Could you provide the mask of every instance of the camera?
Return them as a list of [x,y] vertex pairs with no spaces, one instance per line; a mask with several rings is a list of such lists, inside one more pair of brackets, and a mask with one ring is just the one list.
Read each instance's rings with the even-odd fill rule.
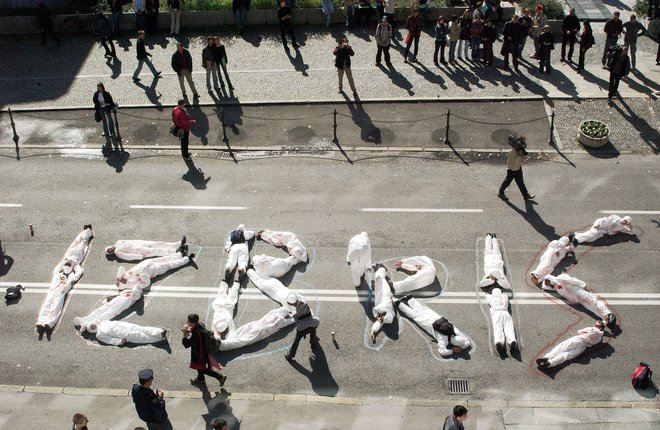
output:
[[523,155],[527,155],[528,154],[526,150],[527,144],[524,136],[520,136],[510,135],[508,138],[508,144],[513,147],[516,151],[522,151]]

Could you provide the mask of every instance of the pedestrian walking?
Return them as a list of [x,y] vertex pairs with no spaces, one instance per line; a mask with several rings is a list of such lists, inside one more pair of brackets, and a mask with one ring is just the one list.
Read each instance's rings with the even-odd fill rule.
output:
[[88,430],[87,424],[90,423],[88,419],[84,414],[80,413],[75,413],[77,414],[74,414],[72,419],[73,423],[72,430]]
[[449,30],[447,25],[443,16],[442,15],[437,18],[437,23],[434,29],[435,38],[434,63],[439,68],[438,56],[438,52],[440,52],[440,63],[446,64],[445,55],[445,49]]
[[523,55],[524,48],[528,39],[531,38],[532,27],[533,23],[532,17],[530,16],[531,12],[530,8],[525,8],[522,15],[518,19],[520,26],[519,49],[519,58]]
[[629,21],[623,24],[624,40],[624,46],[626,46],[630,55],[631,63],[631,70],[636,70],[636,49],[637,41],[638,37],[642,35],[646,32],[646,28],[636,19],[636,14],[631,14]]
[[285,50],[288,50],[286,35],[288,32],[293,48],[296,49],[300,47],[296,42],[295,33],[292,21],[292,11],[291,7],[287,5],[286,0],[280,0],[280,6],[277,10],[279,20],[281,36],[282,42]]
[[296,334],[293,342],[287,354],[285,354],[286,361],[292,361],[295,357],[299,342],[309,334],[311,347],[315,349],[320,347],[319,339],[316,335],[316,330],[319,325],[319,319],[314,314],[308,304],[300,298],[297,294],[292,292],[288,295],[286,299],[289,306],[294,308],[293,318],[296,322]]
[[628,48],[624,46],[619,49],[612,60],[609,68],[610,72],[608,95],[608,102],[611,102],[613,97],[617,94],[619,83],[621,79],[625,79],[629,72],[631,67],[630,63],[630,59],[628,56]]
[[170,21],[171,19],[170,28],[170,36],[178,36],[180,29],[181,5],[180,0],[168,0],[167,2],[170,15]]
[[458,23],[458,16],[455,15],[451,17],[450,22],[448,26],[449,38],[449,50],[448,59],[450,64],[453,64],[455,60],[455,54],[456,48],[460,35],[460,27]]
[[344,12],[345,16],[346,28],[352,29],[353,25],[353,21],[354,17],[355,7],[357,3],[357,0],[342,0],[342,8]]
[[322,0],[321,4],[322,8],[322,12],[325,18],[325,24],[326,28],[329,28],[331,23],[333,12],[334,14],[334,9],[333,0]]
[[[234,91],[234,88],[229,77],[227,69],[228,60],[226,51],[225,47],[221,42],[220,36],[215,36],[214,39],[215,47],[214,54],[214,62],[216,63],[216,67],[222,68],[229,89]],[[223,81],[222,76],[218,71],[218,78],[220,82],[221,87],[224,89],[225,85]]]
[[[529,193],[524,183],[523,176],[522,164],[528,154],[524,149],[517,149],[514,147],[509,152],[507,160],[507,174],[505,179],[502,183],[499,190],[498,197],[505,201],[509,200],[505,193],[506,188],[509,186],[514,179],[520,191],[523,196],[524,200],[532,200],[535,196]],[[524,143],[525,137],[520,137]]]
[[343,77],[345,73],[354,96],[357,96],[357,92],[354,83],[350,66],[351,66],[351,58],[349,58],[355,54],[352,48],[349,44],[348,39],[344,36],[333,52],[334,57],[335,55],[335,67],[337,68],[338,76],[338,92],[343,94]]
[[459,19],[460,34],[459,35],[458,48],[457,57],[459,60],[462,58],[461,51],[463,51],[463,55],[467,61],[468,57],[468,50],[470,42],[470,32],[472,21],[469,9],[465,9],[463,15]]
[[243,36],[247,20],[247,13],[250,8],[250,0],[232,0],[232,10],[234,14],[238,33],[238,34]]
[[97,85],[97,90],[93,96],[93,102],[95,110],[95,120],[102,123],[103,135],[105,137],[106,143],[102,149],[111,149],[114,143],[115,150],[119,150],[118,144],[115,131],[115,127],[112,116],[112,111],[115,107],[115,103],[110,93],[106,91],[103,83],[99,82]]
[[105,57],[109,57],[116,58],[116,52],[114,44],[112,40],[114,36],[114,31],[112,23],[108,17],[103,14],[103,12],[99,12],[98,16],[100,20],[101,40],[101,44],[105,50]]
[[189,314],[187,318],[187,323],[182,329],[183,336],[182,341],[184,348],[191,348],[191,357],[189,367],[197,371],[197,377],[190,380],[193,385],[205,385],[205,374],[218,380],[220,386],[223,386],[227,377],[213,370],[213,366],[220,368],[210,352],[206,350],[204,339],[205,328],[199,321],[199,316],[196,314]]
[[446,417],[444,425],[442,430],[464,430],[464,423],[468,417],[468,409],[461,405],[456,405],[453,409],[452,414]]
[[412,44],[414,43],[414,47],[413,56],[410,61],[415,62],[417,61],[417,57],[419,41],[423,25],[422,20],[419,14],[419,9],[415,6],[412,10],[412,14],[406,19],[405,27],[408,31],[408,34],[406,38],[406,45],[404,53],[404,63],[408,63],[408,55]]
[[585,63],[585,55],[588,50],[595,44],[595,40],[591,26],[590,21],[586,20],[583,23],[582,32],[580,33],[579,50],[579,57],[578,62],[577,73],[581,73],[584,69]]
[[534,44],[534,54],[530,57],[537,60],[539,56],[539,47],[540,49],[539,39],[547,22],[547,18],[543,11],[544,8],[542,4],[537,4],[535,10],[535,14],[532,20],[532,29],[531,33]]
[[[216,49],[213,36],[207,36],[207,45],[203,48],[202,53],[202,64],[206,72],[206,82],[207,90],[209,94],[213,94],[212,88],[214,88],[217,90],[220,88],[218,84],[218,75],[219,69],[217,65],[214,61],[213,51],[217,50]],[[212,87],[211,85],[211,77],[215,86]]]
[[154,32],[157,28],[157,24],[160,4],[159,0],[146,0],[146,7],[147,27],[147,31]]
[[539,72],[543,73],[545,69],[547,74],[551,74],[551,58],[552,50],[554,50],[554,37],[548,24],[543,29],[543,31],[539,38]]
[[146,0],[133,0],[133,6],[135,14],[135,24],[136,30],[145,30],[146,28],[147,15],[146,14]]
[[145,32],[141,29],[138,33],[138,38],[136,44],[136,56],[138,63],[134,72],[133,77],[133,81],[140,81],[139,75],[141,71],[144,64],[147,64],[148,67],[153,74],[155,79],[161,76],[161,72],[156,70],[150,59],[152,55],[149,53],[147,53],[144,40],[145,38]]
[[154,374],[152,369],[144,369],[138,372],[138,384],[133,384],[131,391],[132,398],[139,418],[146,423],[148,430],[172,430],[172,425],[168,417],[164,397],[164,393],[160,390],[154,391],[151,387],[153,383]]
[[[575,9],[571,7],[569,14],[562,20],[562,35],[561,62],[572,62],[572,57],[576,40],[576,36],[580,29],[580,20],[575,14]],[[569,46],[568,55],[566,58],[566,46]]]
[[189,86],[193,93],[193,98],[200,98],[192,78],[193,64],[190,52],[184,48],[182,43],[177,43],[177,51],[174,52],[171,59],[171,67],[177,74],[183,98],[187,98],[186,90],[184,84],[184,77],[187,81]]
[[123,0],[109,0],[111,14],[114,32],[114,37],[117,38],[120,34],[120,27],[121,17],[123,13]]
[[196,121],[190,119],[184,107],[185,103],[185,99],[179,99],[176,107],[172,111],[172,119],[175,127],[178,127],[177,134],[180,138],[181,152],[183,158],[186,159],[190,158],[191,154],[188,150],[189,143],[190,127],[196,123]]
[[390,49],[392,37],[392,28],[389,24],[387,16],[383,16],[380,21],[376,29],[375,38],[377,45],[377,50],[375,66],[379,66],[381,63],[381,58],[384,53],[385,63],[389,66],[391,66],[390,55],[389,51]]
[[483,20],[478,16],[472,20],[470,31],[470,44],[472,57],[471,57],[473,61],[478,61],[480,48],[484,26]]
[[501,53],[504,58],[504,68],[509,70],[509,55],[512,56],[513,65],[516,72],[519,72],[518,65],[519,45],[521,34],[521,26],[518,20],[518,16],[514,14],[511,19],[504,25],[503,32],[503,41]]
[[53,33],[53,22],[49,11],[43,2],[40,2],[37,7],[36,12],[38,21],[39,29],[41,33],[41,39],[40,46],[46,46],[46,35],[50,35],[59,47],[61,43],[57,37]]
[[492,66],[494,61],[493,50],[493,45],[496,40],[498,35],[497,30],[493,23],[492,19],[488,19],[482,33],[483,51],[483,61],[488,67]]
[[619,18],[621,14],[617,11],[615,11],[612,18],[605,23],[604,30],[605,35],[606,33],[606,38],[603,52],[602,57],[602,64],[603,68],[606,68],[606,63],[607,55],[611,46],[616,45],[618,41],[619,36],[623,31],[623,26],[622,22]]

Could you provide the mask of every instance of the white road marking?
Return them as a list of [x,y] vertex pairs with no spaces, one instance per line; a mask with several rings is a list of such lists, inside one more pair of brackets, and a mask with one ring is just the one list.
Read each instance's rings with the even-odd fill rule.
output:
[[482,213],[484,209],[468,209],[446,208],[362,208],[361,211],[366,212],[393,212],[416,213]]
[[632,210],[602,210],[598,212],[604,214],[628,214],[649,215],[659,215],[660,211],[654,211]]
[[0,203],[0,207],[5,208],[16,208],[21,207],[24,205],[22,204],[2,203]]
[[218,210],[239,211],[248,210],[248,207],[230,206],[186,206],[164,205],[130,205],[130,209],[154,209],[177,210]]

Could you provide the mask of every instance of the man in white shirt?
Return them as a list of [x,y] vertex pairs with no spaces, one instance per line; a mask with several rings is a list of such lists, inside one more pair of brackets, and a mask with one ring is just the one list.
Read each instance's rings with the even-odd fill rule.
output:
[[180,252],[184,255],[187,253],[186,238],[184,235],[182,240],[178,242],[148,241],[142,240],[119,240],[113,246],[105,247],[106,258],[110,258],[113,256],[125,261],[139,261],[145,258],[158,257],[166,256]]
[[544,279],[546,275],[551,274],[556,266],[568,253],[573,252],[573,248],[569,243],[569,238],[564,236],[557,240],[551,241],[542,255],[538,265],[530,274],[530,278],[533,284],[537,285],[540,280]]
[[290,232],[284,232],[268,230],[261,230],[256,235],[257,239],[260,239],[277,247],[286,247],[289,254],[301,262],[308,262],[308,255],[306,249],[294,233]]
[[118,346],[126,344],[148,344],[160,342],[166,340],[167,330],[157,327],[142,326],[135,324],[122,321],[102,321],[99,323],[90,325],[88,330],[92,333],[96,333],[96,339],[104,344]]
[[405,271],[412,274],[401,281],[395,281],[393,284],[394,293],[398,295],[404,294],[431,285],[435,280],[437,271],[432,260],[426,256],[416,256],[402,259],[395,263],[395,269]]
[[596,315],[600,316],[609,328],[613,327],[616,321],[616,316],[607,306],[604,301],[600,299],[590,291],[585,282],[577,278],[572,277],[565,273],[558,276],[546,275],[541,289],[545,290],[554,291],[571,302],[580,304],[588,310]]
[[370,241],[367,232],[361,232],[361,233],[351,238],[349,242],[346,260],[348,266],[350,266],[353,283],[355,287],[359,287],[361,284],[361,279],[367,270],[371,270],[371,250]]
[[570,232],[569,237],[575,247],[577,247],[579,243],[592,242],[606,235],[614,235],[621,233],[633,235],[633,231],[632,220],[630,216],[619,217],[618,215],[609,215],[609,216],[597,219],[590,228],[589,230],[579,233]]
[[381,330],[384,324],[392,324],[395,314],[393,302],[393,297],[388,280],[386,276],[387,272],[384,266],[376,264],[373,283],[374,299],[374,306],[372,310],[373,315],[376,320],[373,325],[370,332],[370,339],[375,343],[378,332]]
[[498,241],[494,233],[488,233],[485,240],[484,259],[484,276],[478,285],[482,288],[487,287],[491,285],[496,284],[505,289],[511,289],[511,287],[504,271],[504,264]]
[[541,370],[556,366],[563,363],[568,360],[574,359],[585,351],[587,347],[591,347],[601,342],[604,332],[605,324],[601,321],[596,321],[593,327],[587,327],[579,330],[577,335],[563,341],[557,345],[543,357],[536,360],[537,366]]
[[502,292],[501,288],[493,288],[490,294],[487,294],[486,298],[490,306],[490,312],[493,330],[493,338],[498,351],[502,356],[505,351],[504,344],[508,345],[511,353],[514,354],[518,351],[513,321],[508,309],[509,303],[508,296]]

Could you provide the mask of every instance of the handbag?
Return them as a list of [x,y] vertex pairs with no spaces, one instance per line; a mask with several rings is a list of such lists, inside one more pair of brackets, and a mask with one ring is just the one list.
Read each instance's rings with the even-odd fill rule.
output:
[[95,120],[97,123],[102,121],[102,117],[100,112],[101,111],[97,110],[95,112]]
[[170,127],[169,133],[173,136],[180,139],[181,138],[183,133],[182,132],[183,130],[175,124],[173,122]]

